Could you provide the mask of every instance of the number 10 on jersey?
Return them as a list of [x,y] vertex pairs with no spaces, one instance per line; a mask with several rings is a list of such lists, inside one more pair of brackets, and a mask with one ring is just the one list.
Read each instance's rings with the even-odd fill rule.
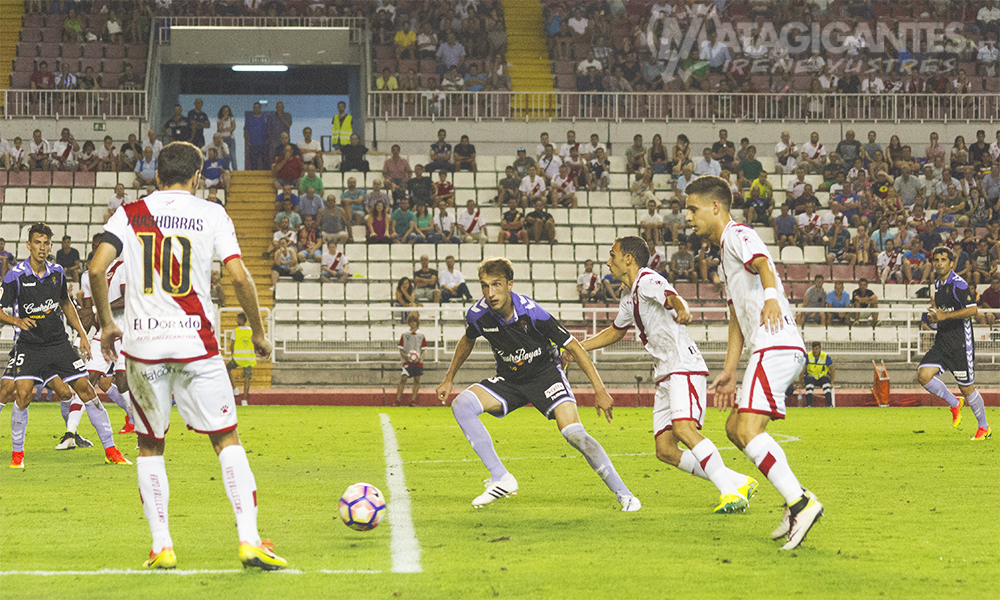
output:
[[[181,236],[163,236],[159,244],[159,263],[160,285],[163,291],[172,296],[183,296],[189,294],[191,287],[190,275],[191,259],[191,242],[189,238]],[[153,295],[156,273],[155,257],[156,253],[156,235],[152,233],[141,233],[137,235],[143,248],[143,295]],[[176,261],[173,252],[175,245],[180,247],[180,260]],[[179,268],[179,272],[174,271]]]

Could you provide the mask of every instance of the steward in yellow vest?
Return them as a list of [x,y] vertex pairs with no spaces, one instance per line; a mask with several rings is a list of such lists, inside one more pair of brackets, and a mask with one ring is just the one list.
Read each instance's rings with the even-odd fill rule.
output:
[[333,117],[332,122],[332,135],[331,146],[336,147],[349,145],[352,132],[353,134],[352,120],[352,116],[346,112],[346,103],[342,101],[337,104],[338,114]]
[[805,370],[803,372],[803,379],[806,392],[806,406],[812,406],[814,387],[822,386],[826,401],[826,406],[832,406],[832,391],[833,379],[835,371],[832,360],[828,354],[822,351],[820,342],[812,342],[812,352],[807,354]]

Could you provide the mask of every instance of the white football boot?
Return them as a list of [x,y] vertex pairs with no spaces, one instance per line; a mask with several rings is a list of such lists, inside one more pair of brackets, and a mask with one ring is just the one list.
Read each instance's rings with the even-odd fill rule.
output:
[[490,479],[485,480],[485,484],[486,489],[483,494],[476,497],[472,502],[473,507],[478,508],[491,503],[500,498],[516,494],[519,486],[515,478],[510,473],[506,473],[500,480],[494,481]]
[[641,501],[635,496],[619,494],[617,499],[622,505],[622,512],[635,512],[641,510]]

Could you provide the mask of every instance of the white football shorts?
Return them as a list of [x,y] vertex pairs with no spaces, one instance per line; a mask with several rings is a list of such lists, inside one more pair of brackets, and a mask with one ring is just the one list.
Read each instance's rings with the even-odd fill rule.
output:
[[[101,349],[101,340],[92,338],[90,343],[91,349],[91,359],[87,361],[86,368],[88,372],[96,372],[100,373],[104,376],[109,374],[110,365],[103,356]],[[121,340],[119,339],[116,343],[117,358],[114,365],[114,372],[125,371],[125,358],[121,351]]]
[[739,411],[752,413],[769,415],[772,419],[784,419],[786,414],[785,399],[786,391],[790,384],[797,379],[805,364],[805,353],[802,349],[787,347],[763,349],[752,354],[745,372],[741,387],[737,392]]
[[127,361],[127,372],[137,435],[162,440],[169,428],[172,402],[176,401],[178,411],[189,429],[199,433],[212,434],[224,433],[237,427],[236,405],[225,364],[220,355],[209,358],[186,363],[169,362],[159,363],[144,363],[134,360]]
[[661,380],[656,389],[654,398],[653,419],[654,438],[667,430],[671,430],[673,421],[682,420],[694,421],[696,426],[699,431],[703,425],[706,411],[707,383],[707,375],[700,373],[674,373]]

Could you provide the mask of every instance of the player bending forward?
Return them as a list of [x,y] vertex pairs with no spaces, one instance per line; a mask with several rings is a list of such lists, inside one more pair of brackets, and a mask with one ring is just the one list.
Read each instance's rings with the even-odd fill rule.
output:
[[[812,493],[802,487],[790,468],[784,451],[765,430],[769,420],[785,418],[784,392],[798,376],[804,366],[806,353],[803,341],[796,327],[768,250],[754,229],[731,220],[732,193],[728,183],[719,177],[704,176],[692,181],[687,189],[687,220],[698,235],[720,247],[723,256],[719,267],[729,300],[729,332],[727,352],[723,370],[709,387],[715,390],[715,405],[722,411],[737,406],[727,419],[726,428],[729,439],[749,457],[785,499],[786,508],[782,522],[771,535],[774,540],[787,536],[783,549],[790,550],[799,546],[823,512],[823,507]],[[736,370],[745,345],[750,347],[751,354],[737,399]]]
[[921,360],[917,375],[919,383],[930,393],[946,401],[951,407],[953,427],[958,427],[961,421],[962,397],[956,398],[938,376],[946,370],[951,372],[978,422],[978,428],[972,440],[979,441],[991,438],[991,430],[986,419],[984,401],[975,386],[973,320],[979,310],[970,293],[968,283],[953,271],[954,259],[953,251],[941,245],[932,251],[932,264],[936,277],[931,307],[928,311],[928,322],[938,324],[934,344]]
[[[12,458],[10,468],[24,468],[24,443],[33,389],[36,384],[49,387],[64,401],[70,400],[75,392],[83,401],[88,415],[105,449],[105,463],[130,464],[115,446],[109,416],[88,380],[84,361],[80,356],[90,357],[89,343],[74,305],[69,296],[65,272],[61,266],[48,262],[46,258],[51,251],[53,231],[45,223],[36,223],[29,228],[27,244],[29,258],[7,271],[0,289],[0,308],[13,308],[13,315],[8,315],[0,309],[0,321],[17,327],[15,345],[6,375],[12,379],[15,402],[11,412]],[[66,322],[80,335],[80,355],[72,345],[66,331]]]
[[558,360],[558,346],[573,354],[593,385],[598,415],[603,411],[609,423],[612,419],[613,402],[600,377],[580,343],[567,332],[558,321],[529,297],[512,292],[514,272],[511,262],[504,258],[488,258],[481,263],[478,272],[484,298],[468,309],[466,333],[458,341],[454,357],[444,380],[437,388],[438,399],[445,405],[453,387],[453,378],[472,351],[476,338],[483,336],[490,344],[497,362],[497,375],[474,384],[459,394],[452,403],[453,414],[467,439],[490,473],[485,492],[471,501],[474,507],[480,507],[517,492],[518,483],[502,464],[494,448],[492,439],[479,417],[484,411],[499,418],[529,403],[549,419],[554,419],[565,439],[585,457],[589,464],[616,495],[625,512],[639,511],[641,503],[626,487],[600,443],[588,434],[579,419],[575,398]]
[[[721,497],[714,513],[744,512],[758,485],[755,479],[728,469],[713,442],[699,433],[705,419],[707,366],[697,346],[688,335],[685,326],[691,319],[686,302],[666,279],[645,265],[649,262],[649,251],[644,239],[632,236],[618,239],[612,247],[607,264],[612,277],[621,281],[630,293],[622,295],[618,314],[612,326],[581,343],[588,352],[620,342],[631,325],[635,327],[637,336],[647,351],[659,361],[655,371],[657,386],[653,414],[654,435],[657,458],[688,473],[710,480],[719,490]],[[683,442],[690,450],[681,451],[677,442]]]
[[[210,293],[212,255],[221,256],[231,276],[237,297],[252,329],[252,341],[259,357],[267,357],[271,352],[263,331],[254,283],[244,264],[232,222],[222,207],[193,196],[203,162],[201,151],[188,142],[167,144],[159,155],[156,177],[159,191],[117,209],[105,226],[105,234],[91,262],[90,284],[102,331],[101,349],[108,362],[115,360],[115,343],[121,337],[141,453],[136,463],[142,505],[152,533],[152,549],[144,567],[173,569],[177,561],[168,527],[169,488],[163,455],[165,433],[169,427],[172,399],[189,429],[208,435],[222,467],[222,484],[234,510],[239,541],[238,555],[243,565],[271,570],[286,567],[288,562],[273,553],[257,531],[256,483],[237,433],[236,403],[209,315],[213,309]],[[114,321],[109,301],[106,270],[119,254],[123,255],[126,274],[124,336]]]

